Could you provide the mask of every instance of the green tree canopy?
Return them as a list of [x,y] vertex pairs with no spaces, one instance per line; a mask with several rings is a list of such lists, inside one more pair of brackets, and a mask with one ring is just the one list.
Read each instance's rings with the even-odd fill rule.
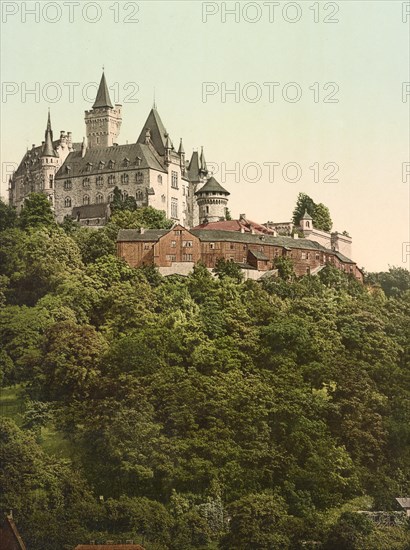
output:
[[43,227],[50,227],[55,225],[54,217],[50,203],[46,195],[42,193],[32,193],[25,199],[24,204],[21,210],[19,220],[20,228],[25,229]]

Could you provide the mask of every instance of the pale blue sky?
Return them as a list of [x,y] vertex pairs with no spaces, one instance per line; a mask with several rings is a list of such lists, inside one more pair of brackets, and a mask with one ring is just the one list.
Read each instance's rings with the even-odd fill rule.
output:
[[[119,88],[118,102],[123,103],[123,123],[119,143],[136,141],[152,104],[154,87],[159,112],[176,146],[182,136],[187,154],[204,144],[207,161],[215,163],[216,178],[231,191],[230,208],[235,218],[241,212],[258,222],[289,220],[299,190],[306,192],[316,201],[329,206],[336,230],[348,230],[353,238],[353,258],[368,270],[387,269],[388,264],[410,267],[410,259],[404,264],[402,254],[403,243],[409,242],[409,182],[402,182],[402,163],[409,162],[409,104],[402,101],[402,83],[409,80],[409,20],[402,22],[407,2],[350,1],[324,3],[298,1],[299,14],[284,1],[275,6],[273,23],[266,2],[240,3],[239,22],[231,15],[223,22],[222,7],[232,7],[236,2],[163,1],[139,2],[83,2],[74,8],[74,21],[70,23],[68,2],[39,2],[39,22],[27,13],[24,22],[24,8],[33,9],[35,2],[3,2],[1,50],[1,74],[3,83],[1,160],[3,169],[1,194],[6,195],[6,163],[19,162],[26,148],[42,141],[49,106],[55,135],[62,129],[73,132],[74,141],[81,141],[84,134],[83,111],[91,106],[81,92],[88,83],[99,81],[103,64],[109,86]],[[248,162],[261,166],[261,180],[252,184],[253,170],[237,184],[233,175],[221,180],[222,163],[230,170],[238,162],[242,171]],[[282,177],[283,165],[298,162],[302,173],[300,181],[291,184]],[[295,81],[302,91],[302,98],[293,104],[282,97],[285,84]],[[323,183],[323,166],[330,161],[339,165],[338,183]],[[332,81],[338,85],[337,103],[323,103],[324,85]],[[222,102],[221,89],[234,87],[237,82],[242,94],[238,103],[231,94]],[[202,101],[203,82],[209,82],[219,92]],[[24,96],[24,88],[33,89],[36,82],[41,94],[38,102],[33,95]],[[56,103],[50,100],[55,89],[49,83],[56,82],[62,96]],[[136,83],[139,88],[135,102],[124,101]],[[78,82],[72,103],[66,82]],[[309,89],[316,81],[319,88],[319,103],[313,102],[314,91]],[[279,163],[272,183],[268,163]],[[320,168],[318,183],[309,167],[317,163]],[[203,23],[203,9],[218,11]],[[100,8],[100,20],[94,23],[85,20],[97,17],[94,3]],[[276,81],[274,101],[270,101],[269,88]],[[60,7],[61,19],[55,23],[48,21],[57,16],[56,4]],[[323,23],[324,16],[339,19],[339,23]],[[258,102],[251,102],[257,89],[263,92]],[[300,20],[292,24],[284,19],[300,15]],[[124,23],[126,15],[139,21]],[[259,22],[245,21],[258,16]],[[4,95],[5,82],[10,95]],[[332,17],[333,5],[339,9]],[[88,5],[85,17],[81,10]]]

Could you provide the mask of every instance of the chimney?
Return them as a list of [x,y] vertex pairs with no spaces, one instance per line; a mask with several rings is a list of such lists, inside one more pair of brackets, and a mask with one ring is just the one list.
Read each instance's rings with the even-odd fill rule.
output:
[[32,148],[35,148],[35,144],[32,144]]
[[246,220],[246,214],[240,214],[239,217],[240,220]]

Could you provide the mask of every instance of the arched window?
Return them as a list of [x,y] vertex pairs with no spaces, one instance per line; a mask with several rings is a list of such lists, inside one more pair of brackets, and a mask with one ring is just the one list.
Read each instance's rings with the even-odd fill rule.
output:
[[308,221],[306,221],[306,227],[310,227],[310,222]]
[[83,205],[89,205],[90,203],[90,197],[88,195],[84,195],[83,198]]
[[99,192],[96,196],[96,203],[101,204],[99,203],[103,203],[104,199],[102,194],[100,193]]
[[160,184],[162,184],[162,175],[159,174],[157,177],[157,182]]
[[72,181],[70,180],[65,180],[64,183],[64,188],[65,190],[69,190],[72,189]]
[[121,175],[121,183],[124,184],[128,184],[129,182],[129,175],[126,173],[125,173]]
[[102,187],[104,183],[104,181],[103,176],[97,176],[96,181],[96,186],[98,187]]
[[72,206],[72,202],[70,197],[66,197],[64,201],[64,206],[66,207],[70,207]]
[[136,200],[138,201],[142,201],[143,199],[143,192],[140,190],[139,189],[136,193]]
[[108,202],[111,203],[114,201],[114,194],[112,193],[111,192],[108,196]]
[[108,184],[111,185],[115,185],[115,175],[110,175],[108,178]]
[[123,200],[125,201],[128,197],[128,193],[127,191],[123,191],[122,196]]

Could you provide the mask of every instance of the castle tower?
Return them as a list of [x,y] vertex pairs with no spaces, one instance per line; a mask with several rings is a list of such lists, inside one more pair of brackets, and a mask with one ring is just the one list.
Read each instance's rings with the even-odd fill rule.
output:
[[54,178],[59,166],[59,157],[54,148],[53,141],[53,134],[51,124],[50,111],[48,115],[47,125],[45,133],[45,139],[41,155],[41,190],[48,196],[50,203],[54,205]]
[[306,209],[305,212],[303,216],[300,221],[300,226],[302,230],[306,237],[312,232],[313,228],[313,220],[312,218],[308,213]]
[[122,121],[121,109],[121,105],[117,104],[114,106],[112,105],[104,72],[103,72],[95,101],[91,110],[85,112],[86,135],[89,148],[109,147],[113,145],[119,135]]
[[213,176],[195,193],[199,210],[199,224],[224,220],[226,215],[226,210],[228,202],[228,197],[230,193],[221,186]]

